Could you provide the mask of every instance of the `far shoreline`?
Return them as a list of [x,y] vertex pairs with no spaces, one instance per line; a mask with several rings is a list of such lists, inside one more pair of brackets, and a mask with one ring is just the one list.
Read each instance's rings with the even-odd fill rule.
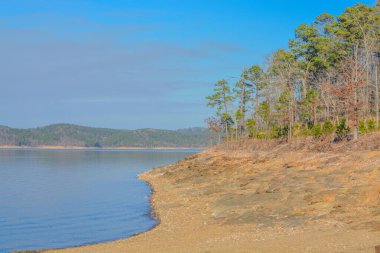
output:
[[46,145],[40,146],[24,146],[4,145],[0,145],[0,150],[5,150],[9,149],[16,150],[26,150],[30,149],[45,150],[106,150],[159,150],[197,150],[202,151],[207,149],[207,147],[132,147],[134,146],[127,147],[129,146],[123,147],[94,147],[72,146],[44,146]]

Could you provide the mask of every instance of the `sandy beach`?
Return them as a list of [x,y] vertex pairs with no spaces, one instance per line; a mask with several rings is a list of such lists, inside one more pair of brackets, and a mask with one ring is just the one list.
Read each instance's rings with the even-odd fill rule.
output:
[[380,151],[309,152],[305,151],[295,151],[284,147],[278,150],[264,151],[237,151],[213,149],[193,156],[172,165],[145,172],[141,177],[153,187],[152,205],[160,223],[151,230],[126,239],[73,248],[47,251],[48,252],[160,252],[164,253],[185,252],[290,252],[338,252],[373,253],[375,245],[380,245]]

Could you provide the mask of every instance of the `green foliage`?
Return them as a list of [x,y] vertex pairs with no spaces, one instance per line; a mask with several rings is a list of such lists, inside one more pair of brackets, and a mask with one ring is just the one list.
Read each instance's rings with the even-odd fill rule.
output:
[[309,127],[307,125],[303,125],[300,129],[300,135],[303,136],[308,136],[312,135],[311,132],[312,126],[309,130]]
[[229,130],[232,126],[233,126],[234,122],[230,114],[226,113],[223,113],[221,116],[221,121],[223,125],[226,125]]
[[360,133],[366,133],[368,129],[367,128],[366,123],[364,119],[361,119],[359,122],[358,129]]
[[278,127],[277,126],[273,126],[267,131],[269,131],[267,135],[269,139],[274,139],[278,138],[278,129],[277,129]]
[[376,121],[372,118],[367,121],[363,120],[365,119],[360,119],[358,128],[361,133],[365,133],[375,131],[376,129]]
[[217,114],[220,115],[223,113],[227,113],[227,105],[231,102],[232,102],[233,98],[231,94],[231,90],[226,80],[223,79],[214,84],[214,94],[211,95],[205,98],[209,101],[207,105],[212,108],[216,108],[217,110]]
[[310,132],[306,125],[297,123],[296,125],[295,123],[292,129],[293,133],[293,136],[308,136],[312,134]]
[[280,126],[275,126],[273,129],[273,137],[276,138],[280,138],[288,136],[289,128],[289,127],[290,126],[286,125],[282,127]]
[[332,122],[330,121],[326,121],[323,123],[323,127],[322,130],[323,134],[329,134],[333,132],[334,132],[335,128]]
[[269,123],[270,115],[270,106],[269,102],[265,101],[264,101],[259,104],[259,107],[257,111],[258,114],[268,126]]
[[237,121],[241,120],[244,116],[244,115],[241,111],[240,109],[235,112],[235,117],[236,121]]
[[247,131],[248,131],[248,135],[250,138],[255,137],[256,131],[256,121],[254,119],[250,118],[249,118],[246,123]]
[[0,145],[33,146],[72,146],[93,147],[97,148],[104,147],[204,147],[208,145],[209,135],[209,130],[202,128],[195,128],[175,130],[144,129],[134,130],[119,130],[111,129],[86,127],[68,124],[57,124],[44,127],[28,129],[16,129],[4,127],[0,127]]
[[368,131],[372,131],[371,132],[376,130],[376,120],[374,119],[370,119],[367,124],[367,127]]
[[[244,121],[246,115],[252,115],[253,119],[245,121],[246,126],[238,126],[241,131],[245,129],[249,137],[260,138],[281,138],[285,136],[313,136],[318,137],[335,133],[338,138],[346,137],[350,130],[349,125],[357,122],[359,114],[363,119],[359,121],[358,130],[363,133],[375,130],[377,122],[368,119],[375,116],[377,99],[371,87],[377,87],[375,83],[374,72],[378,64],[373,59],[378,53],[380,37],[380,15],[379,0],[376,6],[368,6],[360,3],[348,8],[340,15],[336,17],[327,13],[322,14],[309,24],[302,24],[296,28],[294,38],[289,41],[289,51],[282,49],[275,51],[265,69],[255,65],[243,71],[241,79],[236,83],[234,91],[235,97],[231,97],[227,82],[222,80],[215,84],[214,94],[208,97],[209,106],[217,108],[216,113],[219,117],[226,113],[238,110],[234,116],[239,125]],[[225,132],[228,137],[232,120],[225,116],[223,122],[229,125]],[[336,126],[331,121],[344,116],[348,122],[341,120]],[[229,102],[232,107],[227,109]]]
[[322,128],[320,124],[315,124],[311,130],[312,135],[315,137],[321,137],[323,134]]
[[341,119],[339,122],[339,123],[336,128],[336,133],[339,138],[346,136],[350,131],[350,128],[347,126],[346,121],[345,119]]
[[317,91],[314,89],[308,89],[306,93],[305,100],[304,98],[303,103],[307,104],[311,104],[311,103],[315,102],[318,97]]
[[[247,71],[243,71],[241,79],[236,83],[233,89],[234,94],[234,98],[239,100],[239,107],[245,107],[246,104],[250,101],[251,97],[251,96],[254,91],[251,84],[247,83]],[[243,114],[245,113],[244,111]]]
[[301,102],[302,107],[301,114],[305,121],[311,123],[313,120],[313,107],[314,107],[316,103],[318,98],[318,94],[316,90],[312,89],[308,89],[306,92],[306,96],[305,97]]
[[252,94],[258,95],[259,92],[267,85],[266,80],[266,74],[263,69],[259,66],[258,65],[254,65],[248,69],[247,76],[247,80],[251,82],[252,90]]
[[284,81],[286,80],[283,79],[287,79],[286,81],[293,81],[290,79],[294,78],[294,72],[296,65],[296,56],[292,53],[282,49],[275,51],[269,70],[270,74],[275,77],[275,76],[280,77],[280,82]]
[[337,21],[333,25],[334,30],[333,31],[337,36],[342,38],[345,43],[346,43],[347,47],[352,49],[354,44],[359,44],[357,45],[362,46],[364,42],[364,38],[368,39],[371,36],[378,36],[379,34],[378,23],[380,18],[376,12],[376,7],[371,7],[360,3],[348,8],[341,15],[337,17]]
[[287,110],[287,107],[291,98],[290,95],[289,90],[285,89],[282,91],[277,103],[276,102],[275,109],[279,112],[278,116],[283,116],[285,112],[283,112]]
[[255,137],[257,138],[255,139],[266,139],[267,136],[266,131],[261,130],[257,132]]
[[346,54],[341,40],[334,36],[332,36],[334,31],[332,27],[336,19],[330,14],[324,13],[317,17],[315,22],[310,25],[303,24],[298,27],[295,32],[295,38],[289,41],[289,47],[296,56],[297,57],[299,66],[304,77],[308,79],[308,73],[312,71],[316,73],[320,73],[325,70],[337,64]]

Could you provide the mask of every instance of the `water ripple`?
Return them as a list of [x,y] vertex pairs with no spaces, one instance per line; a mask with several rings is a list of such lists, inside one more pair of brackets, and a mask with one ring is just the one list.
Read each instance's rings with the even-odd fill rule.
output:
[[151,228],[156,223],[150,216],[149,195],[151,190],[145,183],[137,179],[136,175],[147,169],[174,162],[194,152],[158,151],[141,152],[99,151],[95,152],[81,151],[12,150],[0,150],[0,252],[4,253],[16,250],[69,247],[123,238]]

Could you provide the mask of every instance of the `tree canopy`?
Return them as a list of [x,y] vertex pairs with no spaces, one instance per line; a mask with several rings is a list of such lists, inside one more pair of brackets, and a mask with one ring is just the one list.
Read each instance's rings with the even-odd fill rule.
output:
[[216,109],[212,122],[214,130],[227,139],[246,137],[257,138],[290,138],[303,135],[313,135],[317,137],[335,132],[336,138],[351,136],[356,139],[358,134],[379,129],[380,86],[379,82],[380,56],[380,0],[373,6],[359,4],[346,8],[342,14],[336,16],[326,13],[321,13],[311,24],[301,24],[296,28],[294,38],[289,39],[289,45],[287,49],[279,49],[271,55],[269,63],[266,67],[255,65],[243,71],[239,80],[233,85],[223,79],[214,85],[214,93],[207,97],[209,106]]

